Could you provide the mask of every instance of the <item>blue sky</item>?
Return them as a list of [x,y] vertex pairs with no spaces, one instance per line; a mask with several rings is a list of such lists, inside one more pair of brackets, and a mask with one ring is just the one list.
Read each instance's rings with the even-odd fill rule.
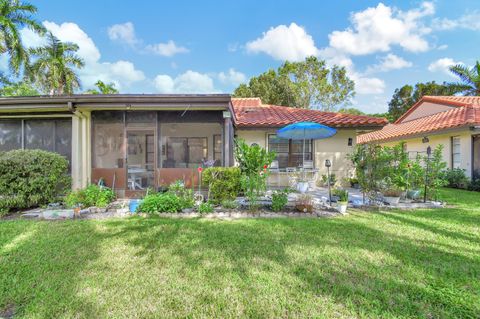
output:
[[[115,82],[123,93],[186,93],[231,92],[240,83],[270,68],[277,68],[285,59],[300,60],[313,53],[329,63],[344,65],[356,83],[357,93],[352,105],[368,112],[384,112],[395,88],[421,81],[454,81],[446,70],[453,63],[473,64],[480,56],[480,1],[435,1],[431,2],[411,1],[267,1],[157,1],[57,1],[44,1],[32,1],[38,8],[37,18],[61,40],[76,42],[80,47],[79,54],[86,60],[86,68],[80,72],[84,90],[88,88],[98,79]],[[31,47],[42,42],[29,31],[23,31],[25,42]]]

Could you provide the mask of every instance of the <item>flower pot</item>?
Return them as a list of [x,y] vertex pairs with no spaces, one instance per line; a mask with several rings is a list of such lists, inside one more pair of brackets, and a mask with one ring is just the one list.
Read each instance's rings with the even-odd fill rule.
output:
[[384,201],[390,205],[397,205],[399,203],[400,199],[400,197],[396,197],[384,196]]
[[420,190],[409,190],[407,193],[406,197],[409,199],[415,200],[420,198],[421,192]]
[[347,209],[348,205],[348,202],[338,202],[337,210],[342,214],[346,214]]

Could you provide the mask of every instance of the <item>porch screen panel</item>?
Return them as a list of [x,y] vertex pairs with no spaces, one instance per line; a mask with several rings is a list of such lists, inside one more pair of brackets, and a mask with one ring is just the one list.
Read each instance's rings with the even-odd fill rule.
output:
[[472,177],[475,179],[480,179],[480,135],[472,136],[473,140],[473,172]]
[[124,168],[125,152],[124,127],[124,113],[120,111],[101,111],[92,113],[93,123],[93,132],[94,136],[93,149],[93,168],[106,168],[110,169],[115,168]]
[[38,149],[47,151],[54,152],[55,146],[55,125],[54,121],[50,120],[29,120],[25,122],[25,149]]
[[72,148],[72,122],[70,118],[65,120],[55,120],[55,151],[61,155],[67,158],[69,162],[71,162]]
[[16,149],[21,149],[22,147],[21,139],[22,133],[22,129],[21,120],[0,120],[0,151],[8,151]]

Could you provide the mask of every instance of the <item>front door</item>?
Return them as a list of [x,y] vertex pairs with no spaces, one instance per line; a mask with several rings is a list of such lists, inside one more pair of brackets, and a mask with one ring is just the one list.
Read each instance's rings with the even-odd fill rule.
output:
[[155,188],[155,172],[156,154],[155,131],[148,129],[143,130],[137,129],[127,130],[127,196],[143,195],[148,188]]

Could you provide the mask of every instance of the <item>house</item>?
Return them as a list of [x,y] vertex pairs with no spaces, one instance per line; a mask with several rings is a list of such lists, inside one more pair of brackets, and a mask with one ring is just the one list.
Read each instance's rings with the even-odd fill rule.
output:
[[[235,135],[250,144],[255,143],[269,150],[275,151],[277,155],[278,166],[281,172],[289,167],[299,167],[302,163],[303,141],[299,141],[283,139],[276,136],[276,131],[280,128],[293,123],[307,121],[323,124],[337,129],[337,133],[328,139],[307,141],[305,148],[305,159],[313,161],[314,167],[318,169],[319,177],[327,173],[324,160],[328,159],[332,162],[331,172],[336,175],[337,180],[353,176],[353,168],[347,156],[353,149],[356,144],[356,138],[357,134],[373,130],[377,130],[387,124],[387,120],[381,118],[305,109],[263,104],[259,98],[233,98],[232,102],[235,118]],[[287,181],[279,181],[280,185],[286,185]]]
[[0,152],[15,149],[41,149],[59,153],[69,159],[73,188],[79,188],[102,180],[110,187],[114,187],[119,196],[133,197],[144,193],[146,189],[167,185],[178,179],[184,179],[188,185],[198,184],[197,168],[207,160],[217,166],[234,166],[233,155],[234,134],[250,143],[256,143],[277,152],[280,167],[298,166],[303,146],[295,141],[286,141],[275,137],[275,130],[288,124],[300,121],[314,121],[338,128],[338,133],[328,140],[308,142],[306,149],[307,157],[314,161],[315,165],[323,168],[324,159],[329,158],[333,161],[333,170],[346,176],[348,170],[345,155],[354,146],[357,133],[380,128],[387,123],[384,119],[290,108],[263,104],[259,99],[233,99],[226,94],[178,95],[129,94],[111,95],[77,95],[0,98]]
[[435,147],[439,144],[443,145],[443,157],[449,168],[460,168],[465,170],[466,174],[472,178],[480,178],[480,97],[476,96],[463,97],[459,96],[424,96],[394,123],[387,125],[380,130],[359,135],[357,139],[357,143],[375,143],[383,145],[394,145],[402,141],[406,143],[406,148],[412,158],[419,154],[425,153],[428,146]]

